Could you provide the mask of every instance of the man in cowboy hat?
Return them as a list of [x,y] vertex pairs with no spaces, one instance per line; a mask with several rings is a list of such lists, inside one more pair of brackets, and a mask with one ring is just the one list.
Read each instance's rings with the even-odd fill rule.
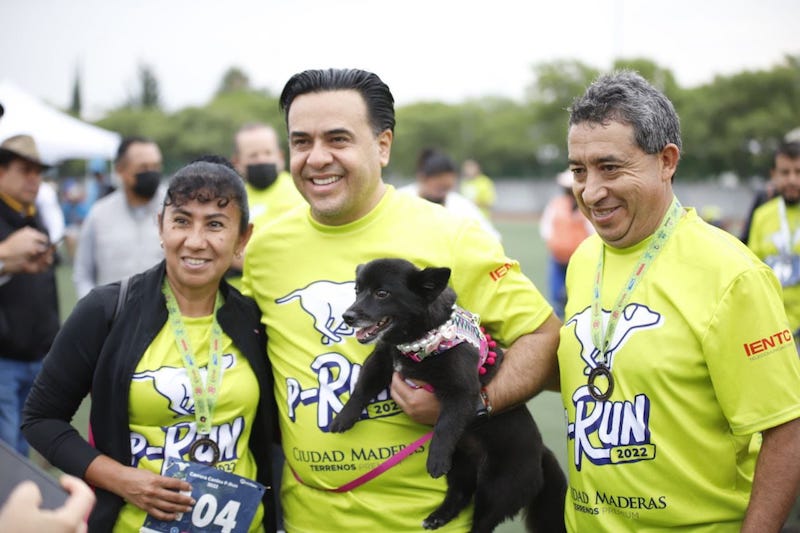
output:
[[28,135],[17,135],[4,140],[0,145],[0,277],[0,388],[0,438],[13,446],[25,456],[28,451],[27,444],[19,431],[20,415],[25,398],[55,335],[59,327],[58,303],[53,262],[54,246],[50,243],[47,231],[35,206],[36,196],[42,180],[42,171],[50,167],[41,160],[34,138]]

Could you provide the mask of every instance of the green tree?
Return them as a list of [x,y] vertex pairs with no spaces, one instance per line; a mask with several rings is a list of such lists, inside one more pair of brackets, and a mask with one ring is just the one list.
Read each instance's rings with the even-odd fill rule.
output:
[[660,66],[650,59],[642,58],[630,58],[628,59],[617,59],[613,64],[613,70],[627,69],[636,71],[675,103],[675,99],[679,96],[681,92],[678,84],[671,70]]
[[727,76],[718,76],[710,83],[688,91],[679,111],[682,118],[684,149],[682,166],[690,176],[701,177],[731,171],[742,177],[766,174],[771,163],[772,152],[786,133],[797,126],[800,115],[800,63],[797,56],[787,56],[783,62],[768,70],[746,71]]
[[[461,103],[419,102],[397,108],[396,134],[387,176],[412,178],[419,152],[428,146],[443,150],[457,161],[474,157],[492,177],[538,177],[550,179],[565,166],[568,108],[600,71],[577,60],[560,60],[532,66],[532,78],[522,102],[496,97],[476,98]],[[684,144],[680,169],[681,179],[699,179],[731,170],[744,177],[767,172],[772,150],[784,134],[800,125],[800,56],[787,56],[784,62],[770,69],[716,77],[712,82],[693,88],[682,88],[669,70],[645,58],[618,59],[611,68],[632,68],[670,96],[681,118]],[[251,88],[246,75],[234,66],[225,72],[218,91],[208,103],[167,114],[158,108],[158,85],[151,68],[140,67],[141,95],[122,107],[109,112],[98,124],[126,135],[137,134],[155,138],[164,153],[167,172],[204,153],[231,155],[233,133],[246,122],[267,122],[282,132],[286,131],[275,94]]]
[[558,60],[550,62],[539,63],[533,66],[533,81],[525,90],[526,100],[546,105],[566,106],[570,104],[574,98],[582,94],[586,88],[599,74],[598,70],[578,60]]
[[203,107],[193,107],[182,109],[171,116],[170,136],[164,143],[169,146],[172,155],[180,160],[188,161],[202,155],[211,153],[228,157],[232,155],[234,134],[243,124],[251,122],[262,122],[272,125],[280,134],[284,129],[278,107],[277,99],[266,92],[256,91],[240,91],[219,94]]
[[533,69],[534,81],[526,88],[526,96],[529,109],[529,120],[527,138],[528,150],[535,155],[535,164],[532,170],[535,175],[551,177],[566,168],[566,141],[568,125],[568,109],[576,97],[584,93],[585,89],[599,74],[598,70],[577,60],[559,60],[535,65]]
[[224,74],[216,93],[216,95],[219,95],[227,93],[245,91],[250,90],[250,80],[246,73],[241,69],[235,66],[229,68]]
[[81,87],[81,72],[78,66],[75,71],[75,76],[72,91],[70,107],[68,113],[77,118],[81,117],[82,108]]
[[159,84],[152,67],[146,64],[139,64],[138,72],[140,87],[140,92],[134,101],[137,106],[146,109],[156,109],[160,108],[160,99]]
[[466,119],[461,132],[462,146],[457,153],[460,160],[471,158],[479,161],[483,170],[492,177],[529,176],[537,172],[537,161],[531,141],[533,118],[529,107],[511,99],[493,97],[473,100],[469,101],[460,108]]
[[457,106],[439,102],[423,102],[402,107],[397,109],[397,123],[388,173],[392,173],[407,177],[414,176],[418,157],[423,148],[435,148],[443,151],[452,156],[458,140],[457,136],[461,130],[462,122],[462,117]]
[[160,146],[164,158],[165,170],[169,172],[181,166],[181,161],[172,155],[172,151],[169,146],[165,144],[165,140],[173,137],[171,131],[173,127],[170,116],[159,109],[153,108],[143,109],[126,105],[110,111],[103,118],[95,123],[100,127],[117,132],[124,137],[129,136],[141,136],[153,139]]

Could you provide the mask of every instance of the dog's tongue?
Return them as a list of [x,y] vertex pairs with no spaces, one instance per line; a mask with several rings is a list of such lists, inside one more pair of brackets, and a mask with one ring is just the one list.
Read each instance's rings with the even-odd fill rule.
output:
[[379,328],[377,325],[374,325],[369,327],[363,328],[356,331],[356,337],[358,341],[362,342],[365,340],[367,340],[375,334]]

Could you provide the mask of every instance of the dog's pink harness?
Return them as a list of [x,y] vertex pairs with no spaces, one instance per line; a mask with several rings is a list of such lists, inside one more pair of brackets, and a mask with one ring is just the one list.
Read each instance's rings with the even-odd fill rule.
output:
[[479,353],[478,369],[481,376],[487,372],[486,366],[493,366],[496,360],[496,352],[489,350],[496,346],[496,342],[480,327],[480,317],[454,304],[450,318],[443,325],[429,331],[421,338],[413,342],[397,345],[398,350],[405,356],[417,362],[442,353],[464,342],[468,343],[475,347]]

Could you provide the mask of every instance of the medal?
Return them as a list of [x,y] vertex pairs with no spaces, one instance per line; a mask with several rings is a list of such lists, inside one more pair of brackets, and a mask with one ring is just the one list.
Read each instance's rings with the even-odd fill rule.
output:
[[[603,273],[605,244],[602,245],[596,271],[591,308],[591,330],[592,340],[598,354],[595,364],[589,372],[587,383],[589,394],[597,401],[607,401],[614,391],[614,380],[611,370],[611,362],[609,356],[610,344],[620,318],[634,290],[673,232],[682,214],[682,207],[674,196],[671,205],[654,234],[650,243],[637,262],[628,280],[619,294],[609,315],[607,326],[603,329],[601,301],[601,292]],[[605,392],[595,385],[597,378],[605,378],[607,384]]]
[[[589,393],[596,401],[604,401],[611,397],[614,387],[614,379],[609,368],[603,364],[599,364],[590,371],[588,378],[588,385]],[[599,377],[605,378],[607,382],[606,392],[601,392],[600,388],[595,385],[595,380]]]
[[[189,450],[189,456],[192,461],[210,466],[214,466],[220,459],[220,449],[216,442],[207,436],[202,436],[193,442]],[[204,458],[210,455],[210,459],[206,459]]]

